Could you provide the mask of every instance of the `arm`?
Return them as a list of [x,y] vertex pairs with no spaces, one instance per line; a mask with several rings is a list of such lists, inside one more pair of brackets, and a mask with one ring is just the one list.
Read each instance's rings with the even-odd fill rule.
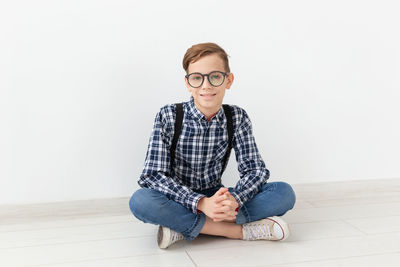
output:
[[158,191],[164,194],[169,198],[183,205],[194,213],[197,213],[197,206],[198,202],[204,195],[196,193],[196,192],[174,180],[170,175],[170,148],[173,136],[173,127],[167,124],[165,117],[167,112],[163,112],[162,108],[156,115],[154,122],[152,133],[150,137],[147,151],[143,170],[138,182],[139,186],[150,188]]
[[238,202],[240,207],[246,202],[255,196],[260,190],[269,177],[269,171],[266,167],[256,145],[252,130],[252,124],[245,110],[242,109],[243,114],[243,118],[239,124],[235,132],[233,142],[233,146],[235,150],[236,160],[238,164],[238,170],[240,174],[240,178],[231,194]]

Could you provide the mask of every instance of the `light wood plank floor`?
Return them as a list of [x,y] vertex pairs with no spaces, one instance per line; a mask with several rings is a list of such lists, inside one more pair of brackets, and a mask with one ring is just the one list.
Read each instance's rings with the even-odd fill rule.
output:
[[158,249],[156,242],[157,226],[142,223],[131,215],[128,205],[128,198],[109,199],[17,206],[0,206],[0,266],[54,266],[65,267],[110,266],[114,267],[125,266],[278,266],[400,266],[400,179],[383,179],[377,180],[325,183],[317,183],[293,185],[297,196],[297,202],[295,208],[283,217],[291,225],[292,235],[285,242],[231,240],[226,238],[201,235],[191,243],[180,241],[166,250]]

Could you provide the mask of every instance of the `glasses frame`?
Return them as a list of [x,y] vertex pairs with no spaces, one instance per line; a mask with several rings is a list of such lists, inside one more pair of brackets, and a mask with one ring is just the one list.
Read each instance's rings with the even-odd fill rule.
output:
[[[194,88],[198,88],[201,87],[204,82],[205,78],[206,75],[210,85],[212,85],[214,87],[218,87],[222,85],[224,83],[225,79],[225,78],[229,73],[224,72],[220,71],[211,71],[211,72],[207,74],[203,74],[199,72],[195,72],[185,75],[186,78],[190,86]],[[221,73],[223,76],[223,80],[221,84],[217,86],[215,86],[211,83],[210,78],[210,74],[214,73],[216,72]],[[195,87],[190,84],[189,77],[194,74],[198,74],[202,76],[202,81],[199,86]]]

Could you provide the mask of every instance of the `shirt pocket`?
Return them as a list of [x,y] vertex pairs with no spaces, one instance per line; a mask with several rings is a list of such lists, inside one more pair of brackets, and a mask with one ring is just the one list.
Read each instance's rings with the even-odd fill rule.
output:
[[176,152],[176,158],[180,160],[186,167],[191,167],[193,159],[193,154],[197,154],[196,149],[198,147],[195,140],[199,140],[196,138],[197,132],[197,130],[189,125],[184,124],[183,126],[182,124],[182,130],[177,143]]

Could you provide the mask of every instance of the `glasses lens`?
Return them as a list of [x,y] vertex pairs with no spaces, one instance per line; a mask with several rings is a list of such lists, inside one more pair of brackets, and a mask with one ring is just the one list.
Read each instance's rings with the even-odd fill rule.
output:
[[199,74],[194,73],[189,75],[189,80],[188,78],[189,83],[192,87],[196,87],[200,86],[203,80],[203,77]]
[[222,73],[218,72],[213,72],[209,74],[210,83],[214,86],[220,86],[224,81],[224,75]]

